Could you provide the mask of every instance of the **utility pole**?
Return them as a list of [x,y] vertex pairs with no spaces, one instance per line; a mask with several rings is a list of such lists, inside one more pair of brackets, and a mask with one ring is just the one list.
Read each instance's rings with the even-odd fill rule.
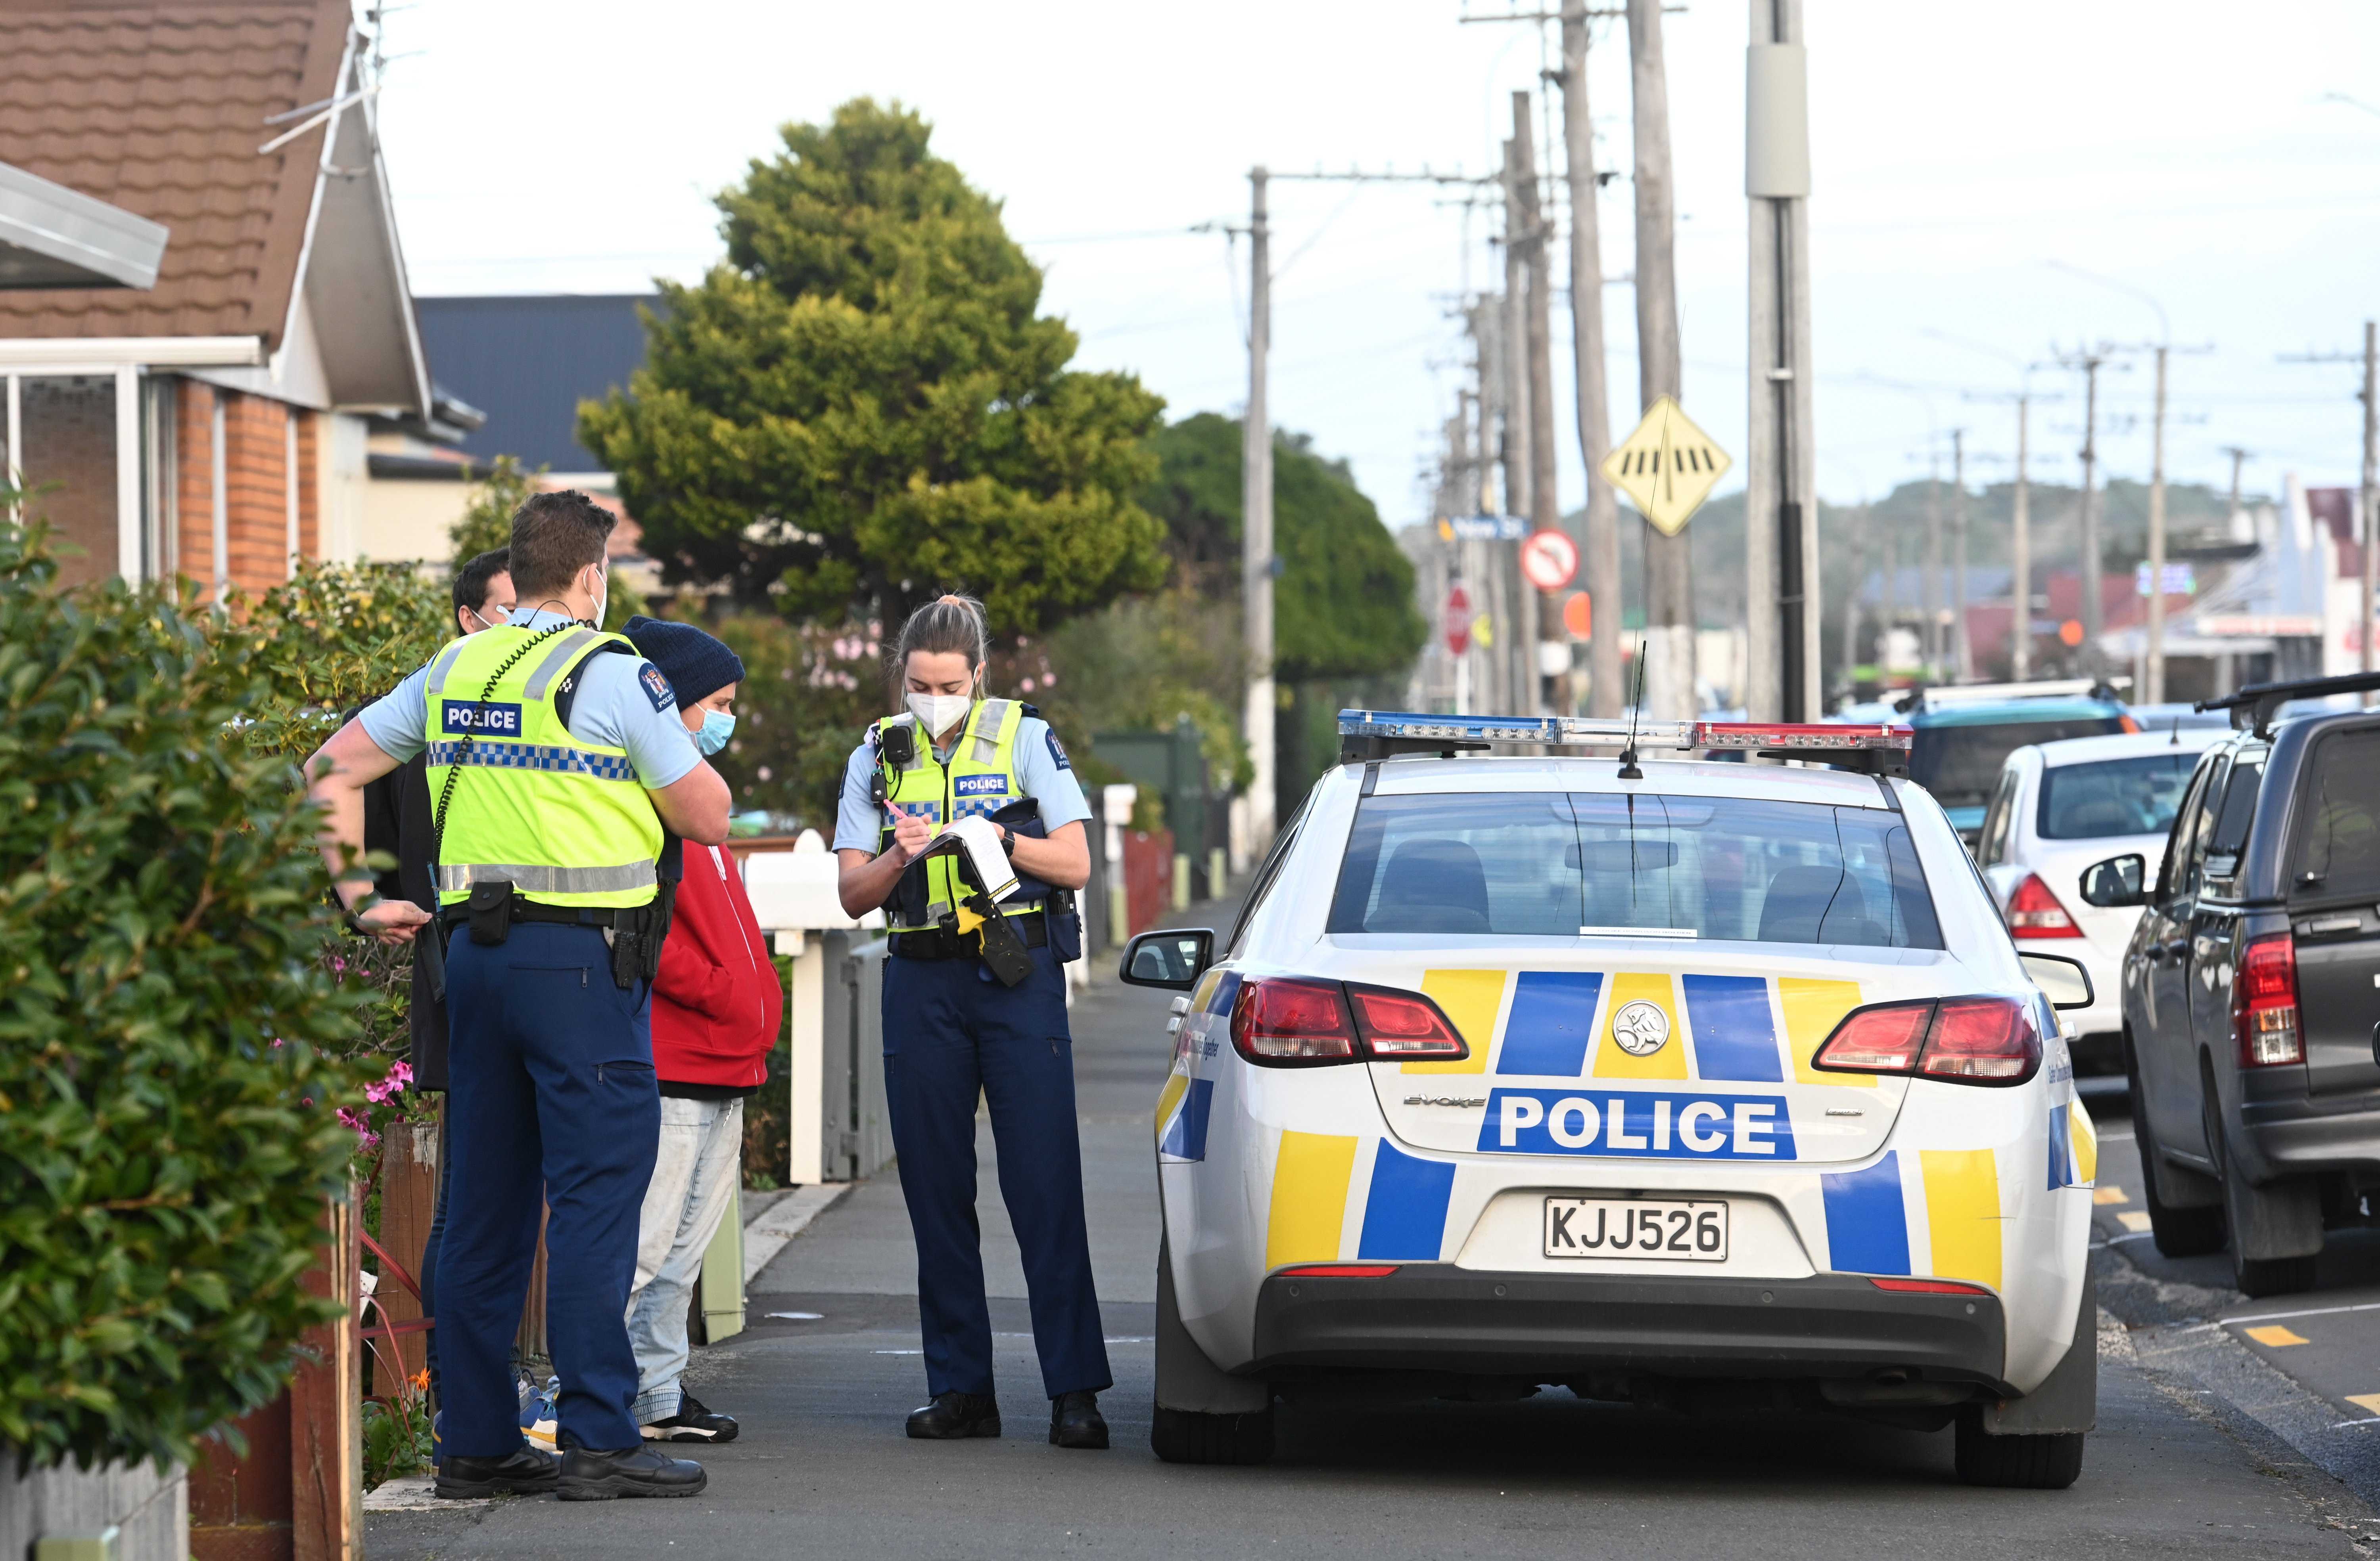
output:
[[2086,675],[2096,675],[2101,667],[2099,641],[2103,624],[2102,563],[2097,533],[2095,420],[2097,376],[2107,358],[2108,350],[2104,345],[2096,349],[2082,349],[2063,361],[2084,371],[2086,378],[2086,417],[2083,445],[2080,453],[2083,479],[2080,503],[2080,617],[2082,627],[2081,666]]
[[1274,489],[1267,393],[1269,311],[1268,171],[1260,164],[1251,170],[1251,302],[1249,321],[1249,387],[1244,420],[1243,587],[1247,685],[1244,729],[1253,772],[1247,798],[1248,860],[1259,860],[1271,842],[1276,825],[1276,694],[1273,675]]
[[1588,8],[1585,0],[1562,0],[1560,17],[1565,162],[1571,212],[1570,272],[1578,436],[1586,474],[1587,494],[1582,551],[1585,589],[1596,619],[1587,647],[1589,714],[1614,718],[1623,711],[1620,651],[1623,620],[1616,494],[1601,468],[1610,447],[1597,199],[1601,183],[1595,171],[1587,77]]
[[2232,468],[2226,520],[2226,535],[2235,540],[2246,540],[2239,534],[2241,530],[2241,482],[2243,463],[2252,453],[2241,447],[2226,446],[2220,452],[2231,457]]
[[[1542,211],[1531,123],[1532,95],[1517,91],[1512,94],[1513,130],[1510,185],[1516,198],[1513,211],[1520,224],[1516,243],[1525,278],[1525,354],[1531,479],[1529,514],[1534,530],[1560,530],[1550,358],[1550,295],[1547,223]],[[1568,663],[1559,599],[1523,581],[1520,587],[1533,631],[1516,649],[1529,659],[1524,687],[1535,693],[1528,713],[1548,709],[1548,665],[1556,659],[1540,647],[1550,645],[1560,655],[1565,685]],[[1575,712],[1566,705],[1553,713],[1568,715]]]
[[[2360,359],[2364,370],[2362,387],[2359,394],[2363,408],[2363,440],[2359,534],[2362,556],[2362,619],[2358,637],[2361,647],[2360,669],[2367,672],[2374,669],[2374,634],[2375,609],[2380,605],[2380,525],[2375,525],[2375,502],[2380,502],[2380,322],[2367,321],[2364,329],[2364,345]],[[2358,355],[2285,355],[2284,362],[2332,362],[2359,360]],[[2362,696],[2367,707],[2374,702],[2374,694],[2368,692]]]
[[1951,623],[1951,657],[1957,682],[1972,682],[1975,676],[1968,627],[1968,565],[1969,558],[1967,498],[1963,472],[1963,429],[1952,429],[1954,468],[1951,518],[1953,618]]
[[1806,73],[1801,0],[1751,0],[1746,76],[1746,194],[1749,203],[1749,440],[1747,448],[1746,541],[1749,713],[1754,720],[1813,720],[1820,711],[1818,635],[1821,616],[1809,599],[1817,575],[1813,405],[1808,377],[1811,321],[1807,200],[1810,191]]
[[[1505,425],[1508,513],[1524,516],[1534,514],[1536,503],[1536,413],[1530,346],[1529,271],[1525,216],[1522,209],[1520,179],[1516,171],[1521,152],[1516,138],[1503,142],[1505,284],[1504,304],[1508,415]],[[1500,621],[1512,703],[1506,709],[1515,715],[1537,715],[1536,666],[1536,598],[1519,574],[1517,546],[1498,545],[1498,569],[1512,611]],[[1528,130],[1525,94],[1515,94],[1514,115],[1523,135]]]
[[1923,591],[1925,620],[1922,644],[1927,682],[1939,680],[1946,653],[1943,623],[1942,588],[1945,560],[1937,453],[1929,453],[1929,472],[1925,507],[1926,549]]
[[2015,399],[2017,413],[2017,435],[2011,548],[2014,607],[2011,664],[2013,680],[2020,683],[2029,680],[2031,657],[2031,601],[2030,582],[2031,554],[2028,461],[2029,394],[2020,393]]
[[[1682,362],[1674,257],[1675,202],[1662,38],[1662,0],[1626,0],[1632,75],[1635,208],[1635,282],[1640,361],[1640,402],[1645,410],[1665,394],[1682,401]],[[1644,535],[1648,658],[1645,715],[1654,720],[1692,720],[1694,716],[1694,611],[1689,537],[1683,532],[1669,538],[1646,522]]]
[[2165,566],[2167,545],[2167,494],[2165,476],[2165,433],[2167,406],[2168,345],[2161,341],[2155,348],[2155,376],[2152,468],[2147,523],[2148,583],[2143,675],[2144,689],[2135,691],[2141,703],[2162,704],[2165,698]]

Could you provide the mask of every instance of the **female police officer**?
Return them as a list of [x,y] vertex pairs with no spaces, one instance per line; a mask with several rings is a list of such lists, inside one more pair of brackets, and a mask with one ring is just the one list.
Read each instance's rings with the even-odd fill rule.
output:
[[[905,686],[907,713],[877,722],[848,762],[836,833],[842,905],[853,916],[883,906],[893,939],[883,991],[884,1052],[891,1124],[918,1253],[921,1332],[931,1402],[907,1417],[912,1438],[1000,1435],[977,1212],[975,1113],[979,1090],[990,1110],[1002,1197],[1020,1244],[1045,1391],[1051,1400],[1050,1442],[1065,1447],[1105,1448],[1110,1441],[1095,1396],[1111,1384],[1089,1262],[1062,962],[1081,952],[1071,892],[1088,881],[1087,808],[1061,744],[1029,705],[980,697],[987,635],[979,602],[947,595],[911,615],[894,653]],[[1019,885],[993,909],[953,854],[920,858],[941,824],[986,817],[1001,833]],[[978,910],[1004,918],[1023,954],[993,925],[990,959]]]

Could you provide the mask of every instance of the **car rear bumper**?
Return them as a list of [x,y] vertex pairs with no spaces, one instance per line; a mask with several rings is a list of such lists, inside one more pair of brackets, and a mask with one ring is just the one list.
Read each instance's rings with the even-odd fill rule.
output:
[[1349,1278],[1276,1275],[1264,1281],[1256,1305],[1254,1373],[1311,1367],[1533,1375],[1542,1381],[1597,1372],[1738,1378],[1854,1377],[1896,1371],[1930,1380],[1998,1385],[2005,1368],[2006,1331],[2001,1302],[1990,1295],[1895,1292],[1881,1289],[1864,1277],[1829,1274],[1797,1279],[1483,1272],[1443,1264],[1407,1264],[1384,1277]]
[[2332,1100],[2322,1098],[2246,1102],[2242,1123],[2250,1149],[2252,1179],[2260,1182],[2276,1177],[2380,1167],[2380,1101],[2365,1094]]

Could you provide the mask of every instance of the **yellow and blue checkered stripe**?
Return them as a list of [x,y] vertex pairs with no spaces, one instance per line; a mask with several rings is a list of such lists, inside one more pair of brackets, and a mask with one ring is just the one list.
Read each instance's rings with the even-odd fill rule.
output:
[[609,756],[565,746],[473,739],[467,744],[459,741],[438,741],[427,744],[427,763],[431,766],[465,766],[577,774],[605,780],[634,781],[638,779],[632,761],[623,756]]

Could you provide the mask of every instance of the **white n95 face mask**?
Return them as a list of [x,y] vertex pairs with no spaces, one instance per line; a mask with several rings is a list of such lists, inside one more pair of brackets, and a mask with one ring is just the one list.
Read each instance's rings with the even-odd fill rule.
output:
[[964,720],[973,702],[970,695],[927,695],[911,692],[906,695],[907,707],[917,718],[930,737],[939,737]]

